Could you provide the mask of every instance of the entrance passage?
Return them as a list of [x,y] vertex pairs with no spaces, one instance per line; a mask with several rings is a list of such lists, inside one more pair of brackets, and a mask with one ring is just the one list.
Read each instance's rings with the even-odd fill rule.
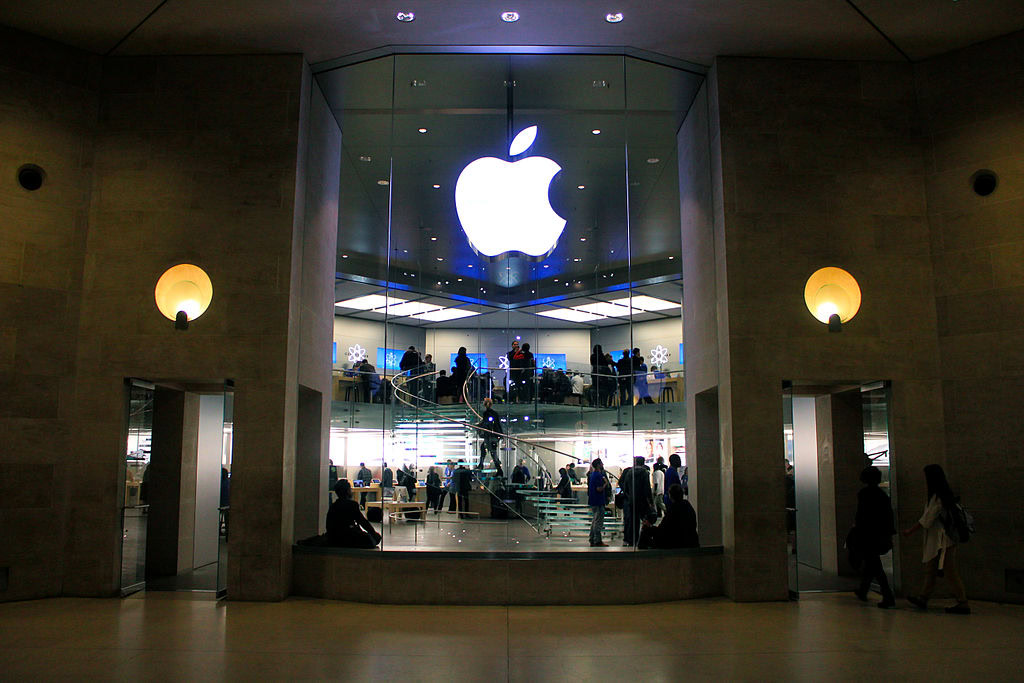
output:
[[125,595],[140,590],[187,590],[221,594],[225,590],[232,435],[232,391],[221,383],[204,384],[154,383],[134,379],[128,381],[128,442],[126,454],[121,593]]
[[[858,586],[859,573],[850,565],[845,541],[855,518],[861,471],[870,464],[882,472],[882,489],[894,500],[894,492],[890,475],[889,424],[889,382],[817,384],[793,382],[784,384],[783,398],[790,594],[795,597],[801,591],[852,591]],[[888,576],[893,577],[892,552],[881,558]]]

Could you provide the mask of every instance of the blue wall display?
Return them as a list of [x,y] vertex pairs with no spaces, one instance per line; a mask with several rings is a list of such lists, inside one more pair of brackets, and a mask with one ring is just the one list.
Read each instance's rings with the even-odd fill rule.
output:
[[[482,353],[467,353],[471,363],[480,372],[484,372],[489,369],[488,360],[486,354]],[[448,368],[455,367],[456,361],[457,353],[450,353],[450,364]]]
[[678,350],[678,364],[683,367],[684,364],[684,343],[680,343]]
[[564,371],[567,370],[566,354],[557,354],[538,353],[534,354],[536,365],[539,371],[546,367],[556,370],[560,369]]
[[336,364],[337,362],[337,342],[333,342],[332,353],[332,364]]
[[396,371],[400,369],[399,367],[401,359],[405,352],[404,350],[377,347],[377,354],[376,370],[392,370]]

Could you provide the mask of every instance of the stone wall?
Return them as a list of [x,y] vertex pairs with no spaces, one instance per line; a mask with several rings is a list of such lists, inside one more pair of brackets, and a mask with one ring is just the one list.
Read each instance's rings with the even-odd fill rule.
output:
[[[979,532],[959,556],[969,594],[978,598],[1024,601],[1024,586],[1007,586],[1006,569],[1024,570],[1024,422],[1020,416],[1024,386],[1024,32],[920,63],[915,69],[918,98],[928,144],[926,178],[944,402],[947,475],[978,520]],[[999,184],[989,196],[979,196],[973,191],[970,179],[980,169],[995,171]],[[925,494],[922,474],[915,471],[910,502],[920,508]]]
[[[0,592],[0,601],[58,595],[63,577],[62,556],[65,543],[65,501],[68,494],[80,495],[83,485],[74,462],[70,421],[74,413],[75,362],[83,253],[91,194],[99,60],[76,50],[0,28],[0,540],[0,570],[8,573],[8,590]],[[45,170],[45,183],[32,193],[18,185],[17,170],[28,162]]]
[[[944,441],[932,269],[925,197],[925,146],[914,94],[912,67],[901,64],[719,58],[709,77],[712,95],[712,156],[720,155],[720,173],[713,173],[722,202],[714,230],[722,229],[723,246],[715,252],[718,306],[719,402],[725,591],[736,599],[783,599],[787,586],[781,390],[784,379],[822,382],[892,380],[892,447],[896,482],[918,480],[922,465],[942,458]],[[849,270],[860,282],[864,302],[857,317],[834,335],[810,315],[803,302],[804,281],[818,268],[831,265]],[[920,513],[918,496],[899,496],[900,518],[911,521]],[[903,547],[901,566],[917,577],[914,553]]]

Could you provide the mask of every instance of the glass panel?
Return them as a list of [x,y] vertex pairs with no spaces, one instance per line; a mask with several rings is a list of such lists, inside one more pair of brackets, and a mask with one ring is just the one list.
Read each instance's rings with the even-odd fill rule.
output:
[[[383,491],[379,481],[357,491],[371,518],[380,519],[384,548],[567,549],[587,545],[595,510],[588,504],[587,475],[594,458],[602,458],[611,489],[618,489],[621,473],[640,457],[635,505],[629,505],[631,547],[638,547],[643,519],[656,523],[664,508],[654,502],[651,470],[675,450],[681,451],[674,479],[684,483],[681,334],[681,284],[675,133],[700,82],[697,76],[619,56],[565,55],[400,55],[320,74],[321,85],[343,125],[345,153],[338,268],[336,394],[332,413],[331,456],[338,476],[361,480],[358,463],[395,484]],[[622,514],[609,490],[602,541],[622,546]],[[382,380],[379,411],[367,407],[369,372]],[[632,92],[631,78],[655,80]],[[367,90],[348,97],[336,94],[353,87]]]
[[149,468],[152,439],[154,391],[151,386],[131,381],[128,388],[127,440],[125,462],[125,485],[122,512],[121,591],[123,595],[145,588],[147,507],[147,500],[150,472]]
[[227,571],[230,512],[230,501],[231,473],[233,438],[233,391],[229,387],[224,394],[223,431],[221,466],[221,484],[219,498],[218,553],[217,578],[217,597],[225,597],[227,588]]

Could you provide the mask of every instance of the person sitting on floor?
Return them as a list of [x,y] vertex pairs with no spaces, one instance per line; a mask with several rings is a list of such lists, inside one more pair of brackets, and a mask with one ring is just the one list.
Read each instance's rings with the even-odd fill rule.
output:
[[326,519],[326,534],[331,546],[371,549],[377,546],[381,540],[381,536],[361,512],[358,504],[352,498],[351,485],[347,479],[340,479],[335,487],[335,492],[338,497],[336,501],[330,505]]
[[640,548],[655,548],[662,549],[699,547],[696,514],[691,504],[684,498],[682,487],[678,484],[673,484],[669,489],[668,494],[670,501],[664,518],[658,526],[653,526],[648,520],[644,520],[640,543]]

